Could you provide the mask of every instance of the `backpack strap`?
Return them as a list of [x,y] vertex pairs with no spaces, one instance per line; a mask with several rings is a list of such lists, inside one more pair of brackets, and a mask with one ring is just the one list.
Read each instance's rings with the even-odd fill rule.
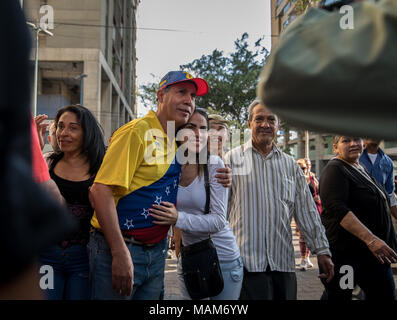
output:
[[205,210],[204,214],[208,214],[209,213],[210,197],[210,188],[209,179],[208,164],[204,164],[204,175],[206,194],[206,201]]

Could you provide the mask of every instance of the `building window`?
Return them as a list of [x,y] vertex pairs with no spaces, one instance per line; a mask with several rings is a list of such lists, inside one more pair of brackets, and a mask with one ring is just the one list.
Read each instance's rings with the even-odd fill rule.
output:
[[387,148],[393,148],[397,147],[397,142],[395,141],[384,141],[384,147]]
[[290,21],[290,19],[287,19],[283,24],[283,29],[285,29],[288,25]]
[[285,7],[284,7],[283,11],[283,15],[286,15],[287,11],[290,9],[291,5],[291,4],[289,1]]

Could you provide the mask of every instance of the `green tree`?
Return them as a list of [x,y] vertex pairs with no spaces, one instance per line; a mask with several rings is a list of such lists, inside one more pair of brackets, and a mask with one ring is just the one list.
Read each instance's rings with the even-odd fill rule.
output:
[[320,0],[289,0],[290,3],[294,3],[295,5],[295,13],[298,15],[300,15],[306,12],[309,8],[314,6],[318,4]]
[[138,93],[138,97],[146,108],[148,108],[153,109],[157,104],[157,96],[158,84],[160,81],[160,79],[156,79],[156,78],[152,73],[151,75],[153,79],[153,82],[145,85],[140,85]]
[[[245,32],[241,37],[234,42],[235,50],[229,55],[225,55],[224,52],[216,49],[209,55],[203,55],[190,63],[180,66],[181,69],[203,78],[209,83],[210,89],[208,94],[197,99],[196,104],[211,111],[222,115],[226,118],[231,121],[236,128],[242,129],[246,128],[247,110],[248,106],[256,98],[256,88],[260,72],[265,62],[269,52],[262,44],[263,38],[258,39],[254,44],[253,50],[250,50],[248,42],[249,35]],[[155,93],[158,87],[157,82],[146,85],[140,87],[140,100],[147,106],[152,105],[156,105],[156,97]]]

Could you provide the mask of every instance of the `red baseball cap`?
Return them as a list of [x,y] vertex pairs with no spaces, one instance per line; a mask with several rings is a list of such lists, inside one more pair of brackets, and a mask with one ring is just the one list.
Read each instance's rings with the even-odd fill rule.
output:
[[197,91],[196,95],[198,96],[202,96],[208,93],[209,89],[209,86],[205,79],[199,78],[194,78],[190,73],[183,71],[171,71],[166,74],[161,80],[159,86],[159,90],[164,88],[168,86],[179,82],[190,81],[194,83],[196,85]]

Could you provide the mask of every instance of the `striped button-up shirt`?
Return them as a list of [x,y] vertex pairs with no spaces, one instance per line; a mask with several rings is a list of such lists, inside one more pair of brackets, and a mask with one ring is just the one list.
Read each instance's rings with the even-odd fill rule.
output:
[[271,271],[290,272],[295,272],[295,260],[292,239],[291,221],[293,217],[305,239],[306,244],[314,254],[330,254],[328,241],[316,207],[302,171],[294,159],[280,150],[274,145],[273,150],[265,157],[254,148],[251,141],[230,151],[225,157],[225,162],[231,166],[233,173],[232,187],[229,192],[228,213],[228,219],[236,237],[241,253],[245,268],[250,272],[264,272],[269,265]]

